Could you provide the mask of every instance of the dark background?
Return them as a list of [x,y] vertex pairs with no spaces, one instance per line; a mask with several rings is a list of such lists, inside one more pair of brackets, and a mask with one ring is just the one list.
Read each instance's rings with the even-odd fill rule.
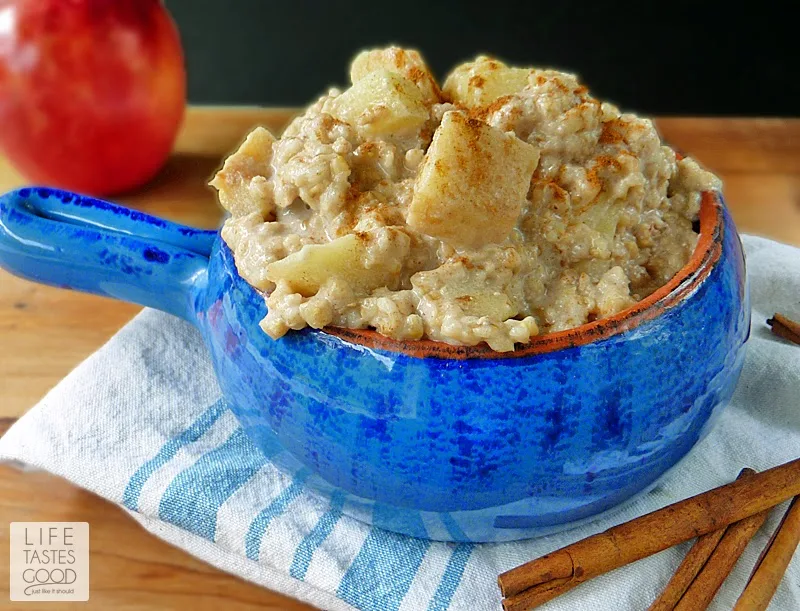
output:
[[361,48],[395,43],[419,49],[440,78],[454,65],[485,51],[511,63],[557,68],[578,73],[596,96],[615,102],[624,109],[654,114],[798,116],[800,89],[797,77],[799,30],[788,13],[771,3],[662,2],[616,3],[603,0],[584,2],[565,0],[514,2],[423,2],[416,0],[353,2],[241,0],[165,0],[181,31],[189,74],[189,98],[192,103],[291,106],[308,104],[331,85],[346,85],[348,60]]

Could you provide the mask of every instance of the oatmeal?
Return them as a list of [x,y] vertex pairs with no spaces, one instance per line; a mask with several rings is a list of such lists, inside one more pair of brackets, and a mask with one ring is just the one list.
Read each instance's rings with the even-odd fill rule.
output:
[[242,278],[265,294],[268,313],[260,325],[273,339],[303,327],[371,328],[398,340],[430,339],[469,346],[484,342],[497,351],[509,351],[538,334],[567,329],[620,312],[665,284],[688,260],[698,240],[692,224],[697,219],[702,191],[720,188],[718,179],[689,158],[681,159],[661,141],[652,122],[594,99],[573,75],[549,70],[513,68],[483,56],[456,68],[439,87],[418,52],[393,48],[360,53],[351,66],[352,87],[343,91],[332,89],[290,124],[278,140],[264,128],[255,129],[212,181],[230,215],[221,230]]

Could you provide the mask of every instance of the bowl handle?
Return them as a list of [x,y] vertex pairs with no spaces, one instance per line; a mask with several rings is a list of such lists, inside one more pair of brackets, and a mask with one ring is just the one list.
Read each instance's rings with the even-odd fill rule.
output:
[[217,233],[179,225],[101,200],[55,189],[34,187],[19,189],[0,196],[0,266],[18,276],[46,284],[89,292],[160,309],[190,321],[194,320],[197,288],[205,285],[209,254]]

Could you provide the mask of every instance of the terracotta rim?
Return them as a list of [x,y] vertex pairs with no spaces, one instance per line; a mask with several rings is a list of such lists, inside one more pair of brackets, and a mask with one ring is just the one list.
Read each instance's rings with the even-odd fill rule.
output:
[[567,330],[534,337],[529,343],[511,352],[496,352],[483,343],[476,346],[459,346],[426,339],[405,342],[388,338],[373,330],[326,327],[323,332],[351,343],[369,348],[404,354],[416,358],[437,358],[457,360],[476,359],[503,359],[523,357],[546,353],[566,348],[581,346],[625,332],[655,318],[684,300],[709,276],[721,256],[723,233],[723,206],[719,193],[709,191],[702,194],[701,206],[699,215],[700,227],[698,243],[692,256],[685,266],[666,284],[644,299],[618,314]]

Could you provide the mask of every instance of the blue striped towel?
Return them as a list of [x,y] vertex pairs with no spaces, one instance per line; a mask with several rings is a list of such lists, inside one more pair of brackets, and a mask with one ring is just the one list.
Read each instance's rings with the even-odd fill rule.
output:
[[[800,446],[800,416],[795,395],[800,379],[800,349],[772,337],[763,321],[776,310],[800,318],[800,253],[795,249],[755,238],[745,239],[755,312],[752,339],[744,375],[732,403],[710,435],[654,489],[609,516],[562,533],[529,541],[491,545],[449,544],[402,536],[370,527],[343,514],[343,498],[322,499],[306,489],[307,469],[284,474],[250,442],[222,400],[199,334],[184,322],[147,309],[47,395],[0,440],[0,460],[11,460],[51,471],[126,508],[147,530],[221,569],[325,609],[397,610],[500,610],[497,574],[532,558],[666,504],[734,479],[742,465],[763,469],[797,457]],[[596,579],[549,603],[546,609],[643,609],[656,597],[689,546],[685,544]],[[730,609],[779,515],[774,512],[718,595],[713,608]],[[773,600],[773,609],[800,609],[800,561],[795,561]],[[418,528],[422,535],[458,531],[456,519],[421,519]]]

